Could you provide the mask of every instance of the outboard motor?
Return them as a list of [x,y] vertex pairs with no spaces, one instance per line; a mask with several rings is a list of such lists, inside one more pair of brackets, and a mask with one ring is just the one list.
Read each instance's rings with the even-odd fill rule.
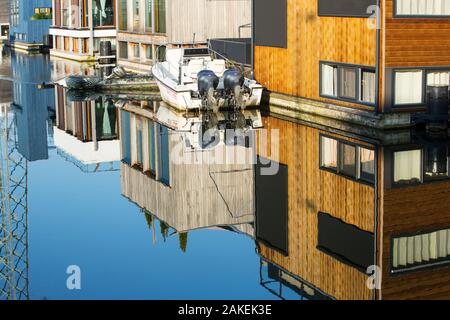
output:
[[235,69],[227,69],[224,73],[223,78],[224,84],[224,88],[227,93],[227,94],[231,94],[235,92],[235,88],[238,87],[242,87],[243,83],[244,83],[244,79],[241,72],[239,70]]
[[201,97],[203,97],[207,96],[210,89],[216,90],[218,86],[219,82],[219,78],[213,71],[209,70],[203,70],[198,73],[197,77],[198,81],[198,90]]
[[232,106],[236,109],[244,108],[242,87],[244,83],[244,78],[242,74],[239,70],[235,69],[228,69],[224,72],[223,79],[225,95],[228,99],[228,104]]
[[219,78],[213,71],[209,70],[203,70],[198,73],[197,77],[198,85],[198,90],[199,94],[202,99],[202,105],[203,109],[218,109],[217,105],[217,101],[214,95],[215,91],[219,84]]

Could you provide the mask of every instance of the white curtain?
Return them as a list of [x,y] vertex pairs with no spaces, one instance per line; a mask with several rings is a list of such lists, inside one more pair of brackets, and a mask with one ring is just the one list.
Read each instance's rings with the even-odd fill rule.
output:
[[321,140],[321,166],[329,168],[337,168],[337,148],[338,144],[337,140],[325,137],[322,137]]
[[366,149],[361,147],[360,150],[360,157],[361,171],[365,173],[375,174],[375,154],[373,150]]
[[323,64],[322,67],[322,93],[323,95],[332,96],[337,96],[337,67],[335,66]]
[[393,259],[392,264],[394,268],[416,264],[424,264],[431,263],[435,260],[450,257],[450,229],[446,229],[438,231],[409,237],[394,238],[393,245]]
[[435,72],[431,73],[428,73],[427,78],[427,85],[449,85],[449,72]]
[[409,181],[418,179],[416,180],[421,181],[421,150],[411,150],[409,151],[400,151],[394,153],[394,182]]
[[362,71],[362,96],[361,98],[363,102],[375,103],[376,74],[373,72]]
[[418,104],[422,103],[422,71],[418,70],[413,71],[400,71],[396,72],[395,77],[395,104]]
[[397,9],[396,13],[399,15],[450,15],[450,0],[397,0]]

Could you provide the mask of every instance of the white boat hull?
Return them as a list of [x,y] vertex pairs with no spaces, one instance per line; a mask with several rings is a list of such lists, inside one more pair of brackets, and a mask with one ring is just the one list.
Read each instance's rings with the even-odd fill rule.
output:
[[[185,110],[200,109],[202,106],[202,100],[196,97],[197,88],[196,84],[184,85],[179,85],[170,79],[164,79],[161,72],[159,72],[157,65],[153,67],[153,74],[157,82],[160,92],[162,100],[171,106],[179,110]],[[244,101],[245,108],[250,107],[256,107],[260,106],[263,92],[263,87],[258,84],[249,84],[250,94],[246,94]],[[223,99],[219,99],[218,104],[219,108],[225,107],[226,101]],[[248,83],[251,81],[247,79],[246,82]]]

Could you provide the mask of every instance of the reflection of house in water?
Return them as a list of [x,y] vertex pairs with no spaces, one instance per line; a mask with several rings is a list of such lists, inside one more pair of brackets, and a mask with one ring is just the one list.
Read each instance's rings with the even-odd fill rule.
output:
[[79,99],[69,91],[59,86],[55,87],[56,99],[56,125],[54,128],[54,142],[59,154],[86,172],[94,172],[118,169],[116,162],[120,159],[120,151],[117,118],[117,110],[111,99],[108,99],[102,96],[92,100],[87,100]]
[[51,139],[55,105],[54,92],[50,89],[38,89],[35,84],[45,81],[50,80],[50,61],[44,56],[29,56],[18,53],[12,53],[11,58],[12,75],[15,80],[13,86],[13,107],[15,111],[18,133],[18,150],[30,161],[34,161],[48,158],[49,136]]
[[[223,141],[213,149],[194,149],[189,131],[185,132],[175,131],[156,122],[157,116],[152,108],[143,103],[139,105],[128,104],[122,107],[120,115],[122,146],[121,182],[123,195],[142,208],[156,216],[180,233],[195,229],[219,227],[231,228],[249,234],[253,234],[254,209],[253,168],[253,149],[238,145],[225,145]],[[227,164],[224,159],[225,152],[229,157],[233,155],[242,161]],[[179,121],[189,123],[181,117]]]
[[[407,138],[394,144],[371,142],[273,118],[265,118],[265,127],[279,130],[279,154],[280,170],[276,176],[263,176],[259,174],[261,166],[257,165],[256,178],[256,231],[258,247],[263,263],[270,270],[262,272],[262,284],[274,282],[292,289],[293,283],[297,283],[295,291],[305,298],[370,299],[450,298],[450,229],[449,139],[431,140],[407,134]],[[375,265],[382,267],[378,278],[370,278],[366,268]],[[260,156],[271,158],[270,147],[259,145]],[[366,282],[377,284],[373,279],[380,279],[381,290],[370,289]],[[271,290],[276,291],[272,283]]]

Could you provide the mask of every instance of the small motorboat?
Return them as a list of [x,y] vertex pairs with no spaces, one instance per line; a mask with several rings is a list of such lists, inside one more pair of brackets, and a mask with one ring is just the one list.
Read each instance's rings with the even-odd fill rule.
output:
[[166,61],[157,63],[152,67],[152,72],[160,90],[162,100],[176,109],[181,110],[199,109],[216,111],[220,108],[231,108],[244,109],[248,107],[259,107],[264,88],[254,80],[244,77],[241,71],[237,68],[231,68],[227,69],[225,60],[212,58],[207,48],[177,48],[175,49],[167,49],[166,56]]

